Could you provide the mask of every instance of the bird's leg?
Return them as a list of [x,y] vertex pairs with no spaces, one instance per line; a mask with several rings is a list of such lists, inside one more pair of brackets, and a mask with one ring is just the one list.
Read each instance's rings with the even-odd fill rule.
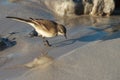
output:
[[44,45],[50,47],[51,46],[48,41],[49,40],[45,40],[44,43]]
[[49,46],[50,47],[51,46],[48,41],[48,40],[45,39],[45,37],[43,37],[43,42],[45,46]]

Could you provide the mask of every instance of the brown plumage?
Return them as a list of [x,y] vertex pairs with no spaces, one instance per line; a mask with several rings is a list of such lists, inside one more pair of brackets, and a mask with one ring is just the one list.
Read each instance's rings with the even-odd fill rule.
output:
[[49,46],[51,45],[49,43],[46,39],[45,41],[45,37],[54,37],[60,35],[64,35],[65,37],[66,38],[67,38],[66,33],[66,28],[61,24],[59,24],[53,21],[44,19],[35,19],[31,18],[27,19],[17,18],[19,17],[12,17],[8,16],[5,18],[11,18],[11,19],[26,23],[30,25],[35,29],[39,36],[40,36],[44,39],[43,40],[45,43],[46,44]]

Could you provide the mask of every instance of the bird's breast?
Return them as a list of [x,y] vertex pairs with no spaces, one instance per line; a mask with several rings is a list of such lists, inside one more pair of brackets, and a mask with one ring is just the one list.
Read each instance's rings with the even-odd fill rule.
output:
[[41,30],[35,30],[39,33],[38,34],[43,36],[44,37],[53,37],[57,35],[57,33],[47,31]]

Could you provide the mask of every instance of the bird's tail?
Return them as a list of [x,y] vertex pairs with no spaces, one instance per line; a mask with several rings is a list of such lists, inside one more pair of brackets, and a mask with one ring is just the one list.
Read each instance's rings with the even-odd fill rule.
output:
[[31,20],[25,19],[20,18],[16,17],[7,16],[6,18],[10,18],[14,20],[26,23],[28,23],[28,24],[32,22]]

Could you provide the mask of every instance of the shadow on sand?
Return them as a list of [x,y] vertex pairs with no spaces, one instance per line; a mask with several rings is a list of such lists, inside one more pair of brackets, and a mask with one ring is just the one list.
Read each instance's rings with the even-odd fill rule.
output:
[[[107,32],[105,31],[100,29],[96,29],[96,31],[90,34],[88,32],[88,34],[77,38],[71,39],[70,39],[53,44],[56,45],[59,47],[61,47],[72,44],[78,41],[79,42],[90,42],[99,40],[104,41],[113,39],[120,38],[120,31],[119,30],[114,32],[109,33],[111,32]],[[93,29],[95,28],[90,28]]]

